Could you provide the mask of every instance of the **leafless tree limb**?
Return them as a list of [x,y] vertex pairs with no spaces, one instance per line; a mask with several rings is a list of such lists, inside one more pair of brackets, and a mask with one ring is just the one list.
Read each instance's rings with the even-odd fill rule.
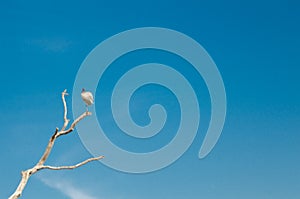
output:
[[64,107],[64,124],[61,130],[64,131],[67,126],[70,120],[68,119],[67,118],[67,107],[65,99],[65,95],[68,95],[66,91],[66,88],[62,94],[62,100]]
[[44,153],[38,162],[34,167],[21,172],[21,176],[22,176],[21,180],[17,188],[13,194],[8,198],[11,199],[18,199],[21,195],[30,177],[37,172],[44,169],[56,170],[73,169],[77,168],[86,164],[92,161],[100,160],[100,159],[104,158],[104,156],[94,157],[95,158],[90,158],[75,165],[69,166],[59,166],[59,167],[44,165],[50,154],[55,142],[58,137],[71,133],[79,122],[86,117],[92,114],[92,113],[87,111],[82,114],[77,118],[75,119],[68,129],[66,129],[68,125],[70,120],[68,119],[67,118],[67,107],[65,99],[65,96],[68,95],[67,90],[62,91],[62,100],[64,108],[64,123],[60,131],[57,127],[49,141]]
[[98,157],[90,158],[86,160],[75,165],[69,166],[61,166],[57,167],[45,165],[43,165],[40,169],[58,170],[73,169],[77,168],[83,165],[88,163],[89,162],[102,159],[103,157],[104,159],[104,156],[100,156]]

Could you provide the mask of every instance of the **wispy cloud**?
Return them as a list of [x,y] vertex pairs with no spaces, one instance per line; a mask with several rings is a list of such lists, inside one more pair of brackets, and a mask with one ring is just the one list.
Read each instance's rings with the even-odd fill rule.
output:
[[53,179],[46,177],[42,175],[38,175],[38,179],[46,185],[59,191],[70,198],[71,199],[99,199],[99,197],[95,197],[93,196],[89,193],[81,188],[75,186],[70,182],[64,179]]
[[27,45],[35,46],[44,50],[45,51],[53,52],[58,53],[65,52],[69,47],[72,43],[72,42],[63,38],[37,38],[35,39],[27,40]]

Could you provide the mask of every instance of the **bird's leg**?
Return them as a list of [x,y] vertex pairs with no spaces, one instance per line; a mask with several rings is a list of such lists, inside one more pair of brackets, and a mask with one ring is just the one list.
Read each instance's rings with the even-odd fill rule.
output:
[[86,104],[86,112],[88,112],[88,106]]

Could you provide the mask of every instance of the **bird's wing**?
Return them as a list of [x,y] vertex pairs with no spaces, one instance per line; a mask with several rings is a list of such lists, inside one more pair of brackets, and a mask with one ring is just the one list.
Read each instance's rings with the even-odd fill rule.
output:
[[86,104],[86,105],[90,105],[94,103],[94,101],[93,96],[91,92],[83,92],[82,91],[81,96],[83,100]]
[[94,103],[94,99],[92,93],[91,92],[87,92],[86,95],[86,96],[88,99],[88,101],[89,99],[92,104]]

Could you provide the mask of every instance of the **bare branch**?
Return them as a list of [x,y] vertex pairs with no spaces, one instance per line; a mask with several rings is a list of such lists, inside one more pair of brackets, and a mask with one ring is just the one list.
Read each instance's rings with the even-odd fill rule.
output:
[[20,197],[22,193],[22,192],[26,185],[30,176],[29,173],[30,172],[24,171],[21,172],[22,177],[20,182],[16,190],[9,198],[10,199],[16,199]]
[[55,132],[51,138],[50,139],[47,146],[45,151],[41,158],[37,164],[38,165],[43,165],[49,156],[53,147],[55,141],[58,133],[58,128],[56,128]]
[[[91,115],[93,113],[89,112],[85,112],[77,118],[71,125],[69,129],[65,130],[60,130],[59,132],[57,127],[56,130],[54,134],[50,139],[48,143],[47,147],[42,157],[38,163],[37,165],[43,165],[47,159],[50,154],[56,139],[62,135],[65,135],[72,132],[79,121],[80,121],[87,116]],[[64,90],[64,92],[62,94],[62,99],[64,106],[64,119],[65,123],[64,124],[63,129],[67,128],[66,127],[65,125],[68,125],[69,121],[66,116],[67,110],[66,102],[65,100],[66,90]]]
[[67,107],[65,99],[65,95],[68,95],[66,88],[62,93],[62,99],[64,107],[64,124],[61,130],[64,131],[67,126],[69,122],[69,119],[67,119]]
[[61,166],[57,167],[45,165],[44,165],[38,170],[43,169],[58,170],[73,169],[77,168],[86,164],[92,161],[94,161],[99,160],[104,158],[104,156],[100,156],[98,157],[90,158],[82,162],[75,165],[69,166]]
[[86,164],[92,161],[100,160],[100,159],[104,158],[104,156],[94,157],[95,158],[90,158],[82,162],[72,166],[61,166],[57,167],[44,165],[44,164],[48,158],[54,145],[56,139],[61,136],[64,135],[71,133],[79,122],[86,117],[92,114],[92,113],[87,111],[82,114],[77,118],[74,120],[70,127],[66,130],[70,120],[68,119],[67,118],[67,105],[65,100],[65,96],[68,95],[67,90],[62,91],[62,100],[64,108],[64,123],[62,128],[60,131],[57,127],[54,133],[50,139],[44,153],[41,158],[36,165],[32,168],[25,171],[22,171],[22,177],[20,182],[17,188],[13,194],[8,198],[11,199],[18,199],[21,195],[30,177],[38,171],[44,169],[57,170],[70,169],[74,169]]
[[89,116],[93,114],[90,112],[85,112],[76,119],[74,121],[71,125],[69,129],[63,131],[59,131],[56,136],[56,138],[60,137],[61,135],[65,135],[72,132],[77,124],[78,123],[87,116]]

